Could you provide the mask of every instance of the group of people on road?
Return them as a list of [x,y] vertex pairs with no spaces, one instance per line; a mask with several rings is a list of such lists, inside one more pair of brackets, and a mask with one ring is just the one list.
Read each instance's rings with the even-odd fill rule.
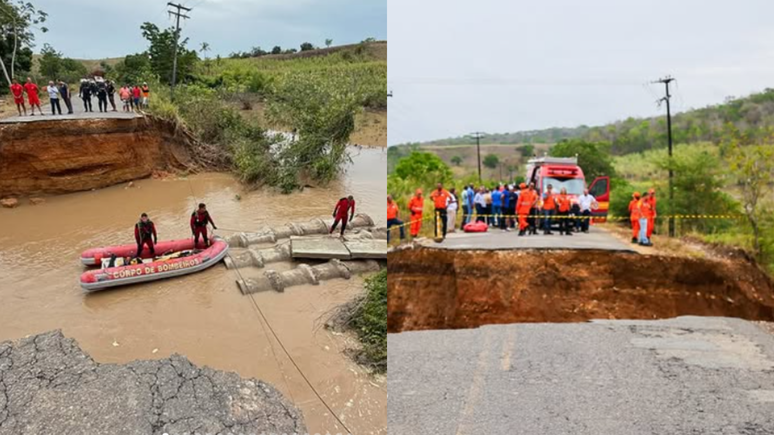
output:
[[643,246],[653,246],[651,239],[655,225],[655,219],[657,216],[656,206],[657,202],[655,194],[655,190],[651,188],[643,196],[638,192],[634,192],[628,207],[630,214],[630,218],[632,229],[632,243],[636,243]]
[[[518,226],[519,236],[534,235],[541,229],[545,235],[552,235],[554,226],[558,226],[560,234],[571,235],[575,232],[588,232],[592,211],[600,207],[597,201],[586,188],[582,195],[570,196],[564,187],[557,193],[551,184],[546,185],[546,190],[542,194],[537,191],[534,183],[514,185],[499,184],[491,189],[484,186],[475,189],[473,185],[468,185],[463,188],[459,197],[454,187],[446,191],[440,182],[430,195],[434,208],[436,238],[445,238],[447,233],[455,231],[456,217],[461,205],[462,213],[460,229],[463,229],[474,220],[491,228],[498,228],[502,231],[509,232]],[[418,236],[423,222],[424,199],[421,188],[417,190],[408,202],[410,236],[414,238]],[[400,217],[399,208],[392,196],[388,196],[387,210],[388,228],[399,226],[401,239],[405,238],[404,224]]]
[[[83,102],[84,112],[93,112],[92,97],[96,97],[98,101],[98,111],[103,112],[108,112],[108,103],[112,107],[112,111],[117,111],[115,100],[116,87],[114,82],[98,76],[91,78],[81,79],[78,96]],[[20,116],[27,116],[27,106],[24,98],[26,94],[31,116],[35,116],[35,108],[37,108],[40,115],[43,115],[39,94],[41,89],[29,76],[24,86],[14,79],[10,87],[13,98]],[[48,93],[52,115],[62,115],[62,102],[67,110],[67,114],[74,114],[73,109],[70,89],[66,82],[59,80],[50,81],[43,91]],[[125,84],[118,93],[123,103],[123,110],[127,112],[147,108],[149,103],[150,95],[150,89],[146,82],[142,86]]]
[[[144,248],[147,248],[152,258],[156,256],[155,246],[158,242],[157,231],[155,225],[150,219],[147,213],[142,213],[139,220],[134,227],[134,237],[138,247],[134,258],[142,258]],[[199,248],[199,239],[201,236],[203,242],[202,247],[206,248],[210,246],[210,241],[208,236],[207,227],[208,224],[212,225],[213,230],[218,229],[208,212],[205,203],[200,203],[197,208],[191,215],[189,222],[193,238],[193,249]]]

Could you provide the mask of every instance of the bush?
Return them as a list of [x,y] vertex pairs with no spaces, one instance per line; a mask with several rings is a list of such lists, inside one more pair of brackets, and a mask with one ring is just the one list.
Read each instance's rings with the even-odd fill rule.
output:
[[366,296],[355,312],[351,325],[356,332],[363,346],[360,358],[363,362],[374,367],[378,371],[383,372],[387,371],[387,269],[384,269],[375,275],[367,279],[365,284]]

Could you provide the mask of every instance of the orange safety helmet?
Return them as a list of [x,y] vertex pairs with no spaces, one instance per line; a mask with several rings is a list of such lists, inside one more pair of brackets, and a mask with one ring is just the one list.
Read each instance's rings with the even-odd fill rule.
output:
[[633,194],[633,197],[636,198],[640,198],[641,194],[640,196],[640,193],[635,191]]
[[519,184],[519,187],[522,189],[526,188],[526,184],[522,182],[522,183]]
[[653,194],[655,193],[655,189],[651,188],[648,191],[648,193],[652,195]]
[[421,195],[422,193],[422,189],[417,189],[416,191],[416,195]]

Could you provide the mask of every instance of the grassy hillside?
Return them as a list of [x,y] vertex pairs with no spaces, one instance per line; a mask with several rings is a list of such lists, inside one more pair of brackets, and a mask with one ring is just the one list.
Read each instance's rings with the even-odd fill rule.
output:
[[[678,113],[673,116],[673,139],[675,143],[715,142],[720,139],[727,124],[732,124],[741,130],[751,132],[759,132],[774,126],[774,89],[767,88],[763,91],[739,98],[729,97],[722,103]],[[563,139],[578,138],[593,141],[606,141],[612,144],[611,150],[614,154],[619,155],[666,147],[667,141],[666,122],[664,116],[645,118],[629,118],[610,124],[591,127],[582,125],[574,128],[557,128],[509,133],[494,133],[487,136],[487,142],[500,144],[555,143]],[[431,141],[420,145],[447,145],[474,144],[473,140],[467,136]]]

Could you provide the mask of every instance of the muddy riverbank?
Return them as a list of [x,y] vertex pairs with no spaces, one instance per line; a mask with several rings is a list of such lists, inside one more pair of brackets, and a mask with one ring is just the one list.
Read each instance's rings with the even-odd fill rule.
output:
[[85,296],[77,285],[82,268],[77,257],[86,248],[132,241],[132,227],[142,212],[147,212],[158,226],[160,240],[188,236],[188,219],[196,202],[206,202],[222,236],[238,230],[251,230],[319,216],[329,216],[337,199],[351,193],[357,198],[358,210],[384,220],[385,177],[386,149],[365,149],[354,152],[354,162],[343,179],[324,189],[309,189],[286,196],[264,191],[247,192],[228,174],[200,174],[187,178],[147,179],[100,190],[50,197],[41,205],[23,205],[15,209],[0,209],[0,225],[9,230],[0,234],[0,299],[0,341],[61,328],[66,336],[76,338],[83,349],[100,363],[124,363],[138,359],[161,359],[180,352],[195,364],[238,373],[243,377],[253,377],[274,385],[301,409],[310,432],[343,431],[288,359],[257,311],[258,307],[310,382],[351,430],[356,434],[386,433],[386,390],[384,382],[369,375],[343,353],[348,341],[321,328],[330,310],[362,291],[362,279],[328,281],[318,286],[293,287],[284,293],[267,293],[243,297],[235,283],[236,275],[220,265],[196,275]]

